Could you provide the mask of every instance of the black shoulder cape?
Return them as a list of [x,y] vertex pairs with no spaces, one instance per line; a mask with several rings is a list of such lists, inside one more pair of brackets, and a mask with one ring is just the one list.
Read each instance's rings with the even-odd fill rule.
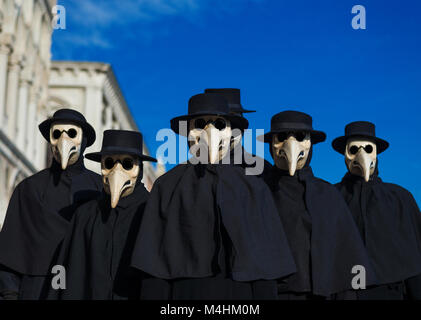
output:
[[269,190],[264,181],[253,176],[245,176],[242,166],[224,165],[207,165],[186,163],[177,166],[156,180],[147,204],[132,259],[133,266],[149,274],[162,279],[199,278],[211,277],[219,272],[218,255],[221,248],[221,232],[226,233],[231,243],[230,248],[225,248],[229,257],[228,268],[230,278],[237,281],[249,281],[280,278],[295,272],[295,266],[282,226]]
[[332,294],[352,289],[352,278],[356,275],[351,273],[353,267],[360,264],[366,268],[367,284],[373,283],[374,277],[365,248],[348,208],[344,200],[334,186],[314,176],[310,165],[300,170],[292,177],[286,172],[273,167],[271,171],[265,173],[265,178],[271,189],[281,217],[297,266],[298,272],[285,280],[288,291],[297,293],[309,292],[315,295],[328,297]]
[[136,239],[143,213],[149,194],[142,183],[138,183],[132,194],[121,199],[115,209],[110,208],[110,197],[104,191],[101,197],[86,203],[78,208],[75,214],[69,231],[66,237],[58,261],[66,268],[66,289],[50,292],[49,299],[64,299],[79,300],[92,299],[96,300],[121,299],[138,299],[140,294],[140,273],[134,269],[130,265],[133,248]]
[[100,176],[84,168],[82,156],[76,165],[71,166],[63,172],[58,163],[54,162],[52,166],[22,181],[14,191],[9,204],[3,228],[0,234],[0,264],[14,271],[24,275],[39,276],[44,276],[51,273],[50,268],[55,256],[58,247],[65,235],[71,216],[74,212],[75,206],[89,198],[96,196],[102,187]]
[[342,194],[349,206],[363,238],[375,272],[378,280],[379,284],[387,284],[405,280],[413,276],[421,274],[421,213],[411,193],[397,185],[383,182],[377,175],[377,170],[367,183],[361,178],[347,173],[340,183],[336,185]]

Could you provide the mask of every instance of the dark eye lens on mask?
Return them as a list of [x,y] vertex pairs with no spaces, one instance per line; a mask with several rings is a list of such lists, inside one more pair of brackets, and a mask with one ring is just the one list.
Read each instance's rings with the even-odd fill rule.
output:
[[277,134],[278,140],[279,141],[281,142],[286,140],[288,135],[286,132],[282,132]]
[[53,138],[55,139],[59,139],[62,133],[60,130],[56,129],[53,131]]
[[353,155],[357,154],[359,150],[359,149],[358,147],[354,145],[355,146],[351,146],[349,150],[349,152]]
[[68,130],[67,133],[69,137],[73,139],[74,138],[77,136],[77,132],[76,129],[72,128]]
[[195,128],[200,129],[204,129],[206,125],[206,121],[204,119],[200,118],[194,121],[194,124]]
[[113,159],[109,157],[105,159],[104,164],[105,168],[109,170],[113,168],[115,163]]
[[297,141],[301,142],[302,141],[303,141],[306,136],[306,132],[296,132],[294,135]]
[[134,164],[132,159],[130,158],[125,158],[122,163],[123,168],[126,170],[131,170],[133,168]]
[[365,148],[364,148],[367,153],[369,153],[373,152],[373,148],[372,145],[366,145]]
[[224,130],[226,127],[226,121],[224,119],[220,118],[219,118],[215,120],[214,125],[216,129],[220,130]]

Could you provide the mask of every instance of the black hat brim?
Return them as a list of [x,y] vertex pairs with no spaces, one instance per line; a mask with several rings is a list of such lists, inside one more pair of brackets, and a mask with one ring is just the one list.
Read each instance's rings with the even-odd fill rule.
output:
[[380,138],[367,135],[355,134],[357,135],[342,136],[335,138],[332,142],[332,146],[334,150],[344,155],[346,146],[348,139],[349,139],[353,137],[361,137],[366,138],[375,142],[377,147],[377,154],[379,154],[386,150],[389,146],[388,142]]
[[58,122],[65,122],[74,123],[78,125],[82,128],[83,132],[87,139],[87,147],[91,146],[94,143],[96,139],[96,134],[94,129],[89,123],[72,119],[56,117],[57,118],[51,118],[44,121],[38,126],[41,133],[45,139],[49,142],[50,142],[50,129],[52,124]]
[[125,150],[115,150],[113,151],[108,151],[96,152],[85,154],[85,158],[95,162],[101,162],[102,156],[108,155],[127,154],[138,157],[141,161],[147,161],[156,162],[158,161],[154,158],[140,153],[124,151]]
[[188,121],[194,118],[201,116],[220,116],[227,119],[231,122],[231,126],[232,128],[236,128],[242,130],[247,129],[249,124],[248,120],[243,117],[237,115],[217,113],[212,113],[206,112],[204,113],[200,113],[189,115],[180,116],[175,118],[171,119],[171,128],[175,133],[180,134],[179,131],[179,122],[182,121]]
[[274,131],[271,131],[263,135],[258,137],[258,140],[267,143],[272,143],[272,138],[274,134],[285,132],[303,131],[310,132],[312,145],[313,144],[315,144],[320,143],[326,140],[326,133],[325,133],[321,131],[313,130],[307,130],[292,128],[287,128],[283,129]]

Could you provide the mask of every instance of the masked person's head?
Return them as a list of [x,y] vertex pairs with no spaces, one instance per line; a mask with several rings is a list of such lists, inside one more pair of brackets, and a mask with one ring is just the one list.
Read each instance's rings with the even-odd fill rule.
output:
[[276,167],[287,172],[292,176],[299,170],[308,165],[311,158],[312,150],[312,145],[322,142],[326,139],[326,134],[321,131],[314,130],[312,126],[312,117],[302,112],[294,111],[285,111],[274,115],[271,120],[271,131],[260,137],[258,139],[270,144],[270,152],[274,160]]
[[69,109],[60,109],[54,113],[53,117],[46,120],[39,125],[39,129],[44,137],[49,143],[52,154],[56,162],[60,164],[62,170],[66,170],[68,166],[75,164],[81,157],[86,147],[91,146],[95,141],[96,136],[93,128],[86,120],[82,114],[75,110]]
[[[175,133],[187,136],[189,145],[189,153],[201,163],[218,163],[229,153],[234,131],[243,130],[248,127],[248,121],[244,118],[235,114],[231,114],[227,100],[221,95],[213,93],[197,94],[190,98],[188,106],[188,114],[183,116],[176,117],[171,120],[171,127]],[[187,123],[187,132],[184,133],[180,131],[180,124],[183,120]]]
[[127,197],[133,193],[136,187],[140,182],[143,176],[143,166],[142,161],[151,161],[156,162],[156,159],[143,154],[143,138],[141,133],[135,131],[117,130],[106,130],[104,134],[101,151],[92,153],[86,154],[87,159],[101,163],[101,171],[103,180],[104,190],[110,197],[110,204],[113,209],[117,206],[121,198]]
[[377,167],[377,155],[384,151],[388,148],[389,143],[386,141],[375,136],[375,125],[372,123],[364,121],[357,121],[348,124],[345,128],[345,135],[337,138],[333,140],[332,145],[335,150],[336,151],[344,155],[347,168],[350,174],[362,177],[367,183],[374,173]]

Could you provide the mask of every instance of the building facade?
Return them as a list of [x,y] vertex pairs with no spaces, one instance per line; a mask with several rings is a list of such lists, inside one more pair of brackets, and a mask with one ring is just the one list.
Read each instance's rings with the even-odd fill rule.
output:
[[[63,107],[75,109],[85,115],[88,122],[95,128],[97,135],[97,140],[91,147],[87,149],[87,152],[97,151],[101,149],[103,131],[108,129],[139,130],[123,96],[111,66],[105,63],[62,61],[52,61],[51,65],[49,83],[49,96],[47,107],[51,115],[59,108]],[[149,162],[143,162],[143,182],[148,190],[150,190],[154,181],[160,175],[165,171],[164,167],[158,164],[156,165]],[[86,159],[85,164],[87,168],[100,173],[100,164]],[[149,151],[144,143],[143,148],[143,153],[149,155]]]
[[[9,200],[16,185],[25,178],[45,168],[49,161],[48,145],[38,130],[38,124],[54,113],[58,108],[69,107],[81,111],[97,131],[97,142],[86,151],[98,150],[101,145],[102,133],[105,129],[114,128],[137,130],[137,127],[127,106],[110,65],[99,63],[51,62],[51,43],[53,14],[52,10],[57,0],[0,0],[0,229],[3,222]],[[144,172],[144,184],[150,189],[157,176],[164,172],[164,168],[145,163]],[[100,169],[96,163],[85,161],[87,167],[98,172]],[[144,152],[148,153],[146,146]]]

